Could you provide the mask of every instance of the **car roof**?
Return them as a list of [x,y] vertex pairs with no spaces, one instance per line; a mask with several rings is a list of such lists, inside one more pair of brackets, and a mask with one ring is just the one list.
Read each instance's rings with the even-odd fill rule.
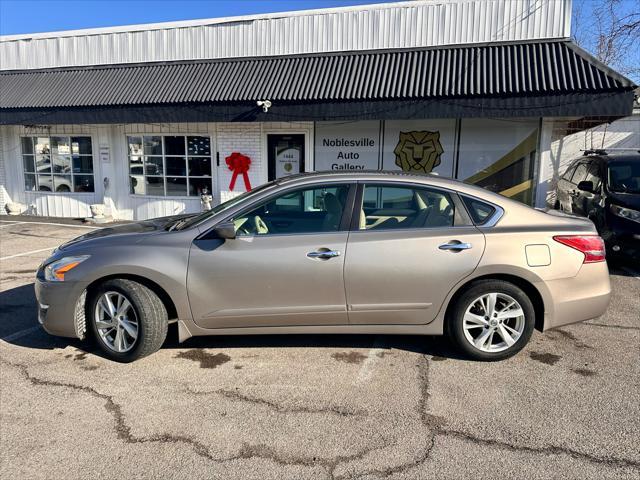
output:
[[595,154],[588,154],[581,157],[576,158],[573,163],[576,163],[582,160],[591,160],[595,159],[607,163],[626,162],[631,161],[635,162],[640,161],[640,149],[637,154],[629,153],[628,152],[622,153],[606,153],[606,152]]
[[437,187],[479,198],[490,203],[501,205],[507,203],[521,205],[521,203],[478,186],[435,174],[422,174],[397,171],[363,170],[339,172],[332,171],[300,173],[281,178],[273,182],[274,185],[281,186],[304,185],[305,183],[325,180],[336,181],[344,180],[350,182],[358,181],[379,182],[387,181],[396,182],[409,182],[420,183],[426,186]]
[[334,171],[314,172],[308,172],[291,175],[278,179],[273,183],[283,186],[296,183],[303,183],[306,181],[325,180],[365,181],[414,181],[453,190],[465,190],[469,188],[476,189],[486,192],[485,190],[452,178],[440,176],[436,174],[423,174],[398,171],[364,170],[338,172]]
[[432,183],[441,183],[444,185],[454,185],[465,184],[461,181],[430,173],[426,174],[412,173],[400,171],[368,170],[354,170],[352,171],[330,171],[308,172],[291,175],[279,179],[275,182],[282,185],[301,180],[321,178],[334,179],[344,179],[349,181],[360,180],[382,180],[391,179],[396,180],[400,179],[409,180],[417,180],[421,181],[428,180]]

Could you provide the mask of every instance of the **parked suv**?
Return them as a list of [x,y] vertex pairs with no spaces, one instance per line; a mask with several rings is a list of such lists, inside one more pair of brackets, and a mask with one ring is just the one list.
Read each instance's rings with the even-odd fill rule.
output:
[[558,182],[555,208],[576,215],[587,217],[593,221],[598,231],[605,241],[610,254],[614,256],[622,255],[640,260],[640,151],[636,152],[615,153],[598,150],[586,151],[584,156],[574,160]]

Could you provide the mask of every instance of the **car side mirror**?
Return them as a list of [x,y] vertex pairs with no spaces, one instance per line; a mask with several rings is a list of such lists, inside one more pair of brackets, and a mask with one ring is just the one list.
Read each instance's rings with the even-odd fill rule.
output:
[[592,181],[580,181],[577,186],[578,190],[584,191],[587,192],[594,193],[594,186]]
[[225,239],[236,239],[236,231],[235,224],[231,221],[225,221],[215,226],[212,231],[218,238]]

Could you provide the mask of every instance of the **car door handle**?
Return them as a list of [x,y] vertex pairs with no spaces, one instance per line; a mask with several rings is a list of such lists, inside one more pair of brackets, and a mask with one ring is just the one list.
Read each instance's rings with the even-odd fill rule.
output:
[[328,259],[340,256],[341,252],[340,251],[330,250],[321,250],[317,251],[314,251],[307,253],[307,257],[311,258]]
[[457,241],[450,241],[452,242],[442,244],[438,247],[439,249],[444,250],[458,251],[470,249],[472,248],[472,244],[470,243],[465,243]]

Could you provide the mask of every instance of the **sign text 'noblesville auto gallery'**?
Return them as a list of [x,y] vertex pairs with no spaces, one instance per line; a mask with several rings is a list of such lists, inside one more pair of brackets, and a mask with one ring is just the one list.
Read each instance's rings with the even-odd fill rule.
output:
[[472,183],[532,205],[544,206],[549,183],[562,174],[551,150],[552,142],[586,119],[608,121],[631,114],[634,84],[570,42],[571,1],[539,0],[533,1],[427,0],[353,7],[158,24],[0,37],[0,203],[37,215],[89,217],[89,205],[103,204],[107,215],[117,219],[138,219],[200,211],[202,194],[212,194],[216,203],[273,179],[308,171],[392,170],[436,174]]

